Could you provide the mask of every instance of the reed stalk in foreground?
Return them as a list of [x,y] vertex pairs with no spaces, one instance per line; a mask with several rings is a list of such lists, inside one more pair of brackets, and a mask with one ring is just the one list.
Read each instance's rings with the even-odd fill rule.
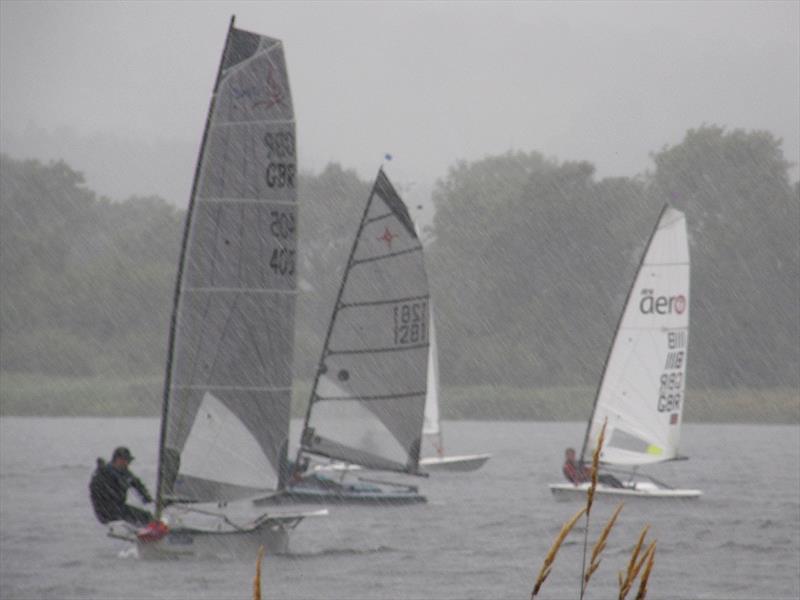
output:
[[645,539],[647,533],[649,529],[649,525],[645,525],[642,530],[630,558],[627,570],[623,579],[623,573],[621,570],[618,575],[620,592],[619,596],[619,600],[624,600],[625,596],[628,592],[638,572],[638,568],[634,573],[637,564],[637,560]]
[[264,549],[263,545],[259,547],[256,566],[256,571],[255,576],[253,582],[253,600],[261,600],[261,567],[262,561],[264,554]]
[[599,568],[601,555],[606,546],[606,542],[619,514],[623,507],[624,502],[620,502],[605,526],[593,548],[589,566],[585,572],[584,577],[584,585],[587,586],[593,573]]
[[586,514],[586,527],[584,536],[583,551],[580,586],[580,600],[584,598],[586,581],[583,574],[586,572],[586,557],[588,546],[588,535],[591,509],[594,499],[598,479],[599,463],[600,455],[604,439],[608,419],[606,417],[601,428],[593,455],[591,473],[591,483],[587,493]]
[[531,596],[532,600],[538,593],[542,585],[550,572],[557,553],[563,541],[586,510],[586,507],[582,507],[576,514],[563,525],[559,533],[555,539],[548,553],[545,558],[543,565],[540,571]]
[[649,547],[646,555],[647,559],[647,564],[641,578],[638,592],[635,600],[645,600],[648,580],[653,567],[656,547],[656,542],[654,541]]
[[622,582],[620,586],[619,600],[624,600],[629,592],[645,561],[649,558],[650,554],[655,548],[655,541],[652,542],[645,551],[640,560],[636,561],[642,545],[644,536],[649,526],[646,526],[643,530],[638,543],[632,554],[629,564],[627,576],[623,582],[620,572],[620,581]]

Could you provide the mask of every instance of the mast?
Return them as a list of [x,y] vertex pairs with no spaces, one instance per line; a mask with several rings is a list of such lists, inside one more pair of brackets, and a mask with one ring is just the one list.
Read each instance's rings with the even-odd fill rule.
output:
[[[360,237],[366,222],[367,217],[380,177],[384,173],[381,165],[371,190],[360,221],[341,281],[325,338],[321,355],[316,372],[308,403],[302,433],[295,463],[295,469],[299,465],[303,450],[302,441],[305,437],[308,427],[312,409],[315,399],[323,364],[328,355],[329,350],[328,346],[333,329],[340,307],[342,295],[347,281],[347,276],[351,268]],[[283,489],[285,482],[281,481],[278,489]]]
[[181,292],[185,258],[197,191],[210,125],[222,72],[235,22],[235,15],[232,15],[230,21],[223,52],[220,61],[215,81],[195,170],[189,204],[186,215],[174,292],[168,342],[168,348],[162,402],[162,412],[159,439],[155,510],[155,519],[159,521],[164,507],[163,492],[163,474],[164,450],[167,432],[167,422],[168,416],[177,323]]
[[585,462],[585,454],[589,444],[589,438],[593,421],[600,395],[602,389],[611,355],[615,346],[619,331],[638,278],[638,275],[641,270],[651,244],[661,224],[662,217],[670,205],[665,203],[662,208],[656,221],[656,225],[652,231],[645,246],[632,281],[615,329],[614,335],[604,362],[601,377],[597,388],[592,410],[587,426],[579,459],[580,465]]

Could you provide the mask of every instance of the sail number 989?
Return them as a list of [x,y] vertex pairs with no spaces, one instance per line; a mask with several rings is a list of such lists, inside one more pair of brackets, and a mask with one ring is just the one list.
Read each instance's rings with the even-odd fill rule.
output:
[[671,373],[663,373],[660,378],[659,398],[657,406],[658,412],[671,412],[679,410],[682,398],[682,372],[675,372]]
[[423,343],[427,341],[427,329],[426,325],[427,311],[427,302],[413,302],[396,305],[393,309],[394,325],[394,345],[401,345]]

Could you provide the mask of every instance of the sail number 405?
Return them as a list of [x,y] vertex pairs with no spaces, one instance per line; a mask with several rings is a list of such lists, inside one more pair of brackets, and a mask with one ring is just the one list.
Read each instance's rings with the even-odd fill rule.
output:
[[399,345],[423,343],[427,341],[427,331],[426,322],[428,309],[426,302],[413,302],[396,305],[393,310],[394,322],[394,344]]
[[284,246],[283,241],[292,237],[295,232],[295,217],[293,213],[273,209],[270,213],[270,230],[274,238],[281,240],[278,247],[273,249],[269,264],[274,273],[280,275],[293,275],[295,270],[295,250]]

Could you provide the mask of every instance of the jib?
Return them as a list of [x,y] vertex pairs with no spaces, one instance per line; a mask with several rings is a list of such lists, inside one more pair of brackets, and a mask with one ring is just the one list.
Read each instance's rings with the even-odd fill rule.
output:
[[642,297],[640,301],[640,311],[644,314],[650,314],[655,313],[660,315],[671,314],[682,314],[686,308],[686,300],[685,296],[681,294],[674,296],[661,296],[655,297],[653,289],[644,289],[642,292]]
[[270,163],[266,170],[266,183],[271,188],[281,188],[288,187],[293,188],[295,184],[294,182],[295,176],[295,165],[291,163]]

